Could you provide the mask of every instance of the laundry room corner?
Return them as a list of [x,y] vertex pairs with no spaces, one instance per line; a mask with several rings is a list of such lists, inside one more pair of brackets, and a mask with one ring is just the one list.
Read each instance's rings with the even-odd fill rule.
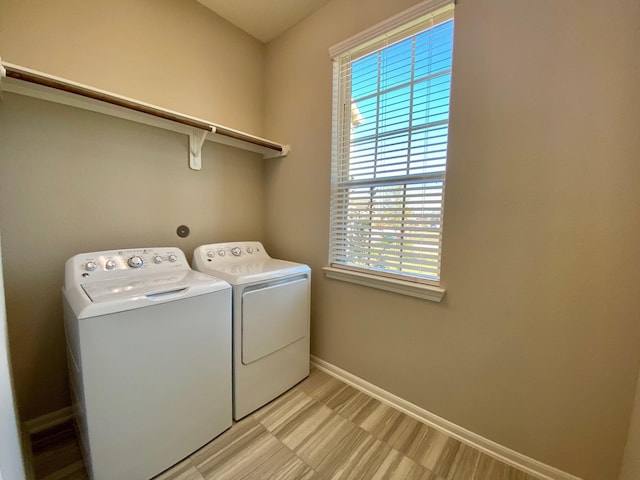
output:
[[72,477],[79,480],[198,479],[433,478],[453,480],[633,480],[640,478],[640,283],[637,279],[640,262],[640,1],[416,0],[0,0],[0,278],[5,349],[1,430],[9,448],[0,448],[0,480],[24,480],[5,467],[24,466],[34,480]]
[[[190,256],[197,245],[240,238],[262,239],[264,230],[263,155],[207,141],[202,148],[202,171],[189,170],[188,136],[108,116],[3,91],[0,107],[0,226],[3,236],[3,257],[9,333],[19,414],[23,423],[69,406],[61,296],[64,262],[75,253],[152,245],[178,246]],[[63,2],[56,5],[29,1],[0,3],[0,41],[2,60],[73,80],[122,95],[262,135],[263,45],[196,2],[84,2]],[[188,225],[191,234],[184,239],[175,234],[178,226]],[[211,48],[193,49],[193,44],[210,44]],[[217,45],[233,45],[232,49],[213,48]]]

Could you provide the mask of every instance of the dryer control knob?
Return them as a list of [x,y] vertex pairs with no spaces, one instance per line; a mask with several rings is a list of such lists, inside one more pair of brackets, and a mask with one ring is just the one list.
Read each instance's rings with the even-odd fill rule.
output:
[[214,258],[215,254],[212,250],[208,250],[210,251],[207,251],[207,257],[212,258]]
[[218,256],[223,257],[225,256],[225,251],[223,249],[219,249],[217,253],[218,253]]
[[116,268],[116,262],[113,260],[108,260],[105,262],[105,266],[106,270],[112,270]]
[[247,247],[246,250],[248,254],[252,254],[253,252],[253,248],[251,247]]
[[178,258],[177,257],[175,254],[171,254],[168,256],[168,260],[173,263],[174,262],[176,262]]
[[232,255],[237,257],[241,255],[241,249],[239,247],[235,247],[231,249],[231,251]]
[[157,255],[153,257],[153,260],[155,264],[161,264],[163,262],[163,258],[159,255]]
[[90,261],[85,264],[85,270],[88,271],[92,271],[96,270],[97,266],[96,262]]
[[128,259],[128,265],[132,268],[138,268],[142,267],[143,263],[143,259],[139,256],[133,256]]

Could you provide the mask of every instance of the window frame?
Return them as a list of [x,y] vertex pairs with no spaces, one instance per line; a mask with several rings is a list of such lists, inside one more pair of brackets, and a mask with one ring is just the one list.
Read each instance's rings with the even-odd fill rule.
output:
[[[343,185],[340,191],[336,185],[338,176],[337,168],[344,167],[340,161],[350,156],[349,152],[340,151],[345,147],[349,148],[351,144],[349,129],[353,122],[346,119],[352,119],[352,76],[349,70],[346,81],[339,76],[343,73],[343,62],[347,62],[348,69],[355,62],[375,52],[380,52],[397,43],[413,37],[426,30],[416,27],[423,24],[425,17],[441,10],[451,10],[450,19],[453,19],[453,0],[427,0],[331,48],[330,52],[334,62],[332,164],[332,208],[334,195],[337,191],[344,195],[350,188]],[[446,167],[442,176],[442,187],[440,209],[440,225],[438,233],[437,277],[433,279],[342,264],[333,263],[333,237],[337,221],[334,217],[335,212],[331,209],[329,265],[323,269],[327,278],[340,280],[439,302],[447,291],[440,284],[441,248],[444,195]],[[357,56],[353,59],[346,57],[353,50],[357,51]],[[411,79],[411,89],[412,93],[416,81],[412,72]],[[411,70],[414,70],[415,58],[412,52],[411,63]],[[349,185],[358,183],[350,180],[342,183]],[[434,23],[434,28],[449,19]],[[381,96],[383,91],[378,87],[376,95]],[[431,182],[424,174],[424,184]],[[380,121],[380,117],[376,112],[376,124]],[[382,181],[381,184],[393,185],[393,183]],[[344,140],[345,134],[349,136],[348,142]],[[447,114],[447,137],[449,132]],[[396,259],[403,260],[401,254]],[[407,171],[411,167],[407,162]],[[450,82],[448,87],[450,99]],[[385,44],[379,47],[382,40]],[[406,191],[407,185],[402,188]]]

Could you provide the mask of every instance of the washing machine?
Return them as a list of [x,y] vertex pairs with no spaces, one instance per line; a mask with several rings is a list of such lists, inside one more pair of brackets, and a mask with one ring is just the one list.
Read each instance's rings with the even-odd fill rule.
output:
[[193,265],[194,269],[222,278],[233,286],[233,407],[234,419],[239,420],[275,398],[308,376],[309,366],[310,268],[303,264],[274,259],[269,256],[259,241],[210,244],[198,247],[194,252]]
[[65,327],[72,399],[79,426],[81,445],[90,476],[94,480],[144,480],[157,475],[207,443],[232,425],[231,331],[231,287],[227,282],[191,269],[182,251],[177,248],[143,248],[78,254],[67,261],[63,291]]

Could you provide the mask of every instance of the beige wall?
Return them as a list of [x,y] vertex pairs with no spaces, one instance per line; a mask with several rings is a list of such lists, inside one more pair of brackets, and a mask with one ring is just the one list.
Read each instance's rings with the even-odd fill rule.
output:
[[216,15],[194,0],[66,0],[58,1],[34,0],[1,0],[0,5],[0,54],[3,60],[83,83],[255,134],[260,134],[262,127],[264,48],[262,44]]
[[[237,239],[262,239],[264,214],[263,161],[259,155],[207,142],[203,151],[203,171],[195,172],[188,169],[188,140],[186,136],[80,110],[5,93],[0,108],[0,223],[9,330],[16,387],[22,421],[69,406],[66,373],[61,297],[64,261],[75,253],[106,249],[146,246],[178,246],[189,255],[198,244]],[[178,0],[46,1],[0,0],[0,55],[6,60],[261,135],[264,46],[233,27],[195,2]],[[179,224],[187,224],[193,233],[185,240],[174,233]]]
[[441,305],[324,278],[320,268],[327,263],[332,71],[327,48],[417,2],[399,1],[336,0],[267,46],[266,135],[289,141],[294,149],[288,158],[267,163],[267,247],[275,254],[310,263],[314,271],[312,307],[312,353],[457,424],[529,456],[589,480],[616,479],[622,456],[640,361],[640,284],[638,280],[640,233],[640,55],[639,4],[636,0],[542,1],[459,0],[457,4],[449,166],[445,211],[442,283],[448,291]]

